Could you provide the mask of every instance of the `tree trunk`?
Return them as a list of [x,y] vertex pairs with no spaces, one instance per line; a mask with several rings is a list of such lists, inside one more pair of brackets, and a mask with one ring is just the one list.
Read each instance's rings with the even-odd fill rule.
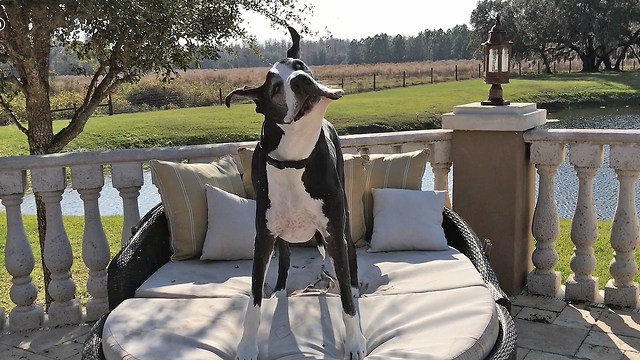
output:
[[625,45],[622,50],[622,51],[618,57],[617,56],[616,62],[614,66],[614,70],[617,71],[622,71],[621,69],[621,65],[622,61],[626,58],[626,55],[631,45]]
[[[22,64],[21,69],[23,74],[25,102],[25,112],[28,125],[27,136],[31,155],[41,155],[49,153],[48,149],[52,143],[54,138],[49,96],[49,56],[43,56],[51,51],[49,46],[44,46],[36,52],[42,52],[35,62]],[[51,279],[51,273],[45,264],[44,255],[46,228],[46,212],[44,204],[39,195],[35,193],[37,214],[39,240],[44,278],[45,292],[45,301],[47,310],[52,301],[49,291],[49,286]]]
[[545,68],[545,72],[549,74],[552,74],[552,72],[548,58],[544,50],[540,50],[539,52],[544,64]]
[[597,72],[598,70],[597,56],[595,51],[588,51],[586,52],[580,52],[579,55],[582,61],[582,72]]
[[604,64],[604,70],[607,71],[612,71],[613,69],[610,57],[609,55],[607,55],[600,57],[601,64]]

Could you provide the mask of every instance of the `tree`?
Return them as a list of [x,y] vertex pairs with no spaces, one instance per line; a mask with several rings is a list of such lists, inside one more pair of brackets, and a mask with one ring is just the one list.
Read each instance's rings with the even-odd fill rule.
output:
[[391,47],[393,52],[391,55],[391,60],[396,63],[400,63],[404,61],[406,48],[406,43],[405,39],[402,35],[398,34],[393,38]]
[[[301,25],[311,10],[309,5],[292,0],[226,0],[222,1],[206,0],[0,0],[0,18],[7,24],[0,34],[0,106],[28,141],[30,154],[46,154],[58,152],[83,131],[85,125],[100,103],[122,83],[135,82],[148,72],[157,72],[167,80],[180,69],[186,69],[202,58],[216,59],[219,53],[229,49],[229,39],[252,39],[241,26],[241,9],[254,11],[267,17],[274,23],[284,25],[284,18],[308,33],[307,27]],[[75,52],[81,62],[89,61],[96,66],[89,71],[80,67],[78,71],[90,77],[84,100],[75,111],[68,125],[56,133],[53,129],[49,97],[50,85],[50,54],[53,46],[60,46]],[[44,207],[39,200],[38,215],[41,248],[45,238]],[[25,110],[23,117],[14,110],[17,101],[23,102]]]

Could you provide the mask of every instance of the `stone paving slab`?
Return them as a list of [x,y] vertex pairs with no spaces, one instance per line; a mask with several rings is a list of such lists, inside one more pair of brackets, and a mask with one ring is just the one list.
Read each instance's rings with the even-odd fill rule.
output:
[[640,338],[640,312],[606,309],[600,316],[597,323],[594,326],[594,330],[600,331],[608,333],[613,333],[619,336],[627,336],[636,338]]
[[620,349],[624,351],[640,351],[640,339],[638,338],[624,336],[610,333],[606,333],[594,331],[589,334],[585,340],[585,344],[590,344],[590,345],[607,347]]
[[623,359],[634,360],[640,360],[640,352],[630,351],[625,351]]
[[[8,334],[0,335],[0,346],[12,349],[12,353],[10,359],[47,359],[80,359],[84,340],[91,328],[92,324],[83,324],[85,325],[63,327],[33,331],[27,331]],[[6,358],[0,355],[1,360]]]
[[592,360],[622,360],[624,355],[622,350],[615,348],[606,347],[602,346],[597,346],[584,343],[580,348],[576,355],[579,358],[587,359]]
[[587,336],[589,330],[573,328],[568,331],[567,327],[557,325],[534,322],[515,318],[515,322],[518,334],[518,338],[517,343],[518,347],[561,355],[569,356],[573,356],[578,350]]
[[12,347],[6,345],[0,344],[0,359],[10,359],[41,360],[49,360],[52,358],[42,356],[34,353]]
[[526,307],[521,310],[515,318],[529,321],[549,324],[553,323],[556,318],[557,318],[559,314],[555,312],[546,310],[542,310],[533,308]]
[[574,328],[590,330],[594,324],[598,321],[597,319],[601,316],[604,311],[604,308],[597,308],[580,305],[569,304],[552,323],[554,324]]
[[554,354],[550,354],[550,353],[532,350],[526,355],[523,360],[573,360],[576,358],[562,355]]
[[564,309],[567,304],[564,300],[552,298],[542,297],[536,296],[532,296],[520,294],[513,297],[512,300],[512,304],[521,307],[527,307],[550,311],[559,313]]

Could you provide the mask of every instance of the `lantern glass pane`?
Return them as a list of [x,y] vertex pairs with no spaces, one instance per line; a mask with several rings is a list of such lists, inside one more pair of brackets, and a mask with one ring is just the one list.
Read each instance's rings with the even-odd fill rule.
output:
[[509,70],[509,49],[507,48],[503,48],[502,51],[502,57],[501,61],[502,65],[501,71],[504,72],[508,72]]
[[491,48],[489,52],[489,72],[498,72],[498,53],[497,49],[493,48]]

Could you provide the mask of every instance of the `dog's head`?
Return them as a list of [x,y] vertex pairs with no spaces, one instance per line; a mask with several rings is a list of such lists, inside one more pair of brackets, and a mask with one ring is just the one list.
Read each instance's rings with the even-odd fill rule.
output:
[[[256,104],[256,112],[264,114],[265,120],[279,124],[290,124],[297,121],[315,109],[321,110],[323,116],[329,101],[339,99],[344,92],[340,89],[330,89],[317,82],[308,66],[300,58],[300,36],[293,28],[289,27],[293,42],[292,46],[287,53],[287,57],[279,61],[269,70],[265,82],[260,86],[239,88],[228,94],[225,100],[226,106],[230,107],[231,98],[236,95],[251,98]],[[321,102],[323,106],[318,106]]]

